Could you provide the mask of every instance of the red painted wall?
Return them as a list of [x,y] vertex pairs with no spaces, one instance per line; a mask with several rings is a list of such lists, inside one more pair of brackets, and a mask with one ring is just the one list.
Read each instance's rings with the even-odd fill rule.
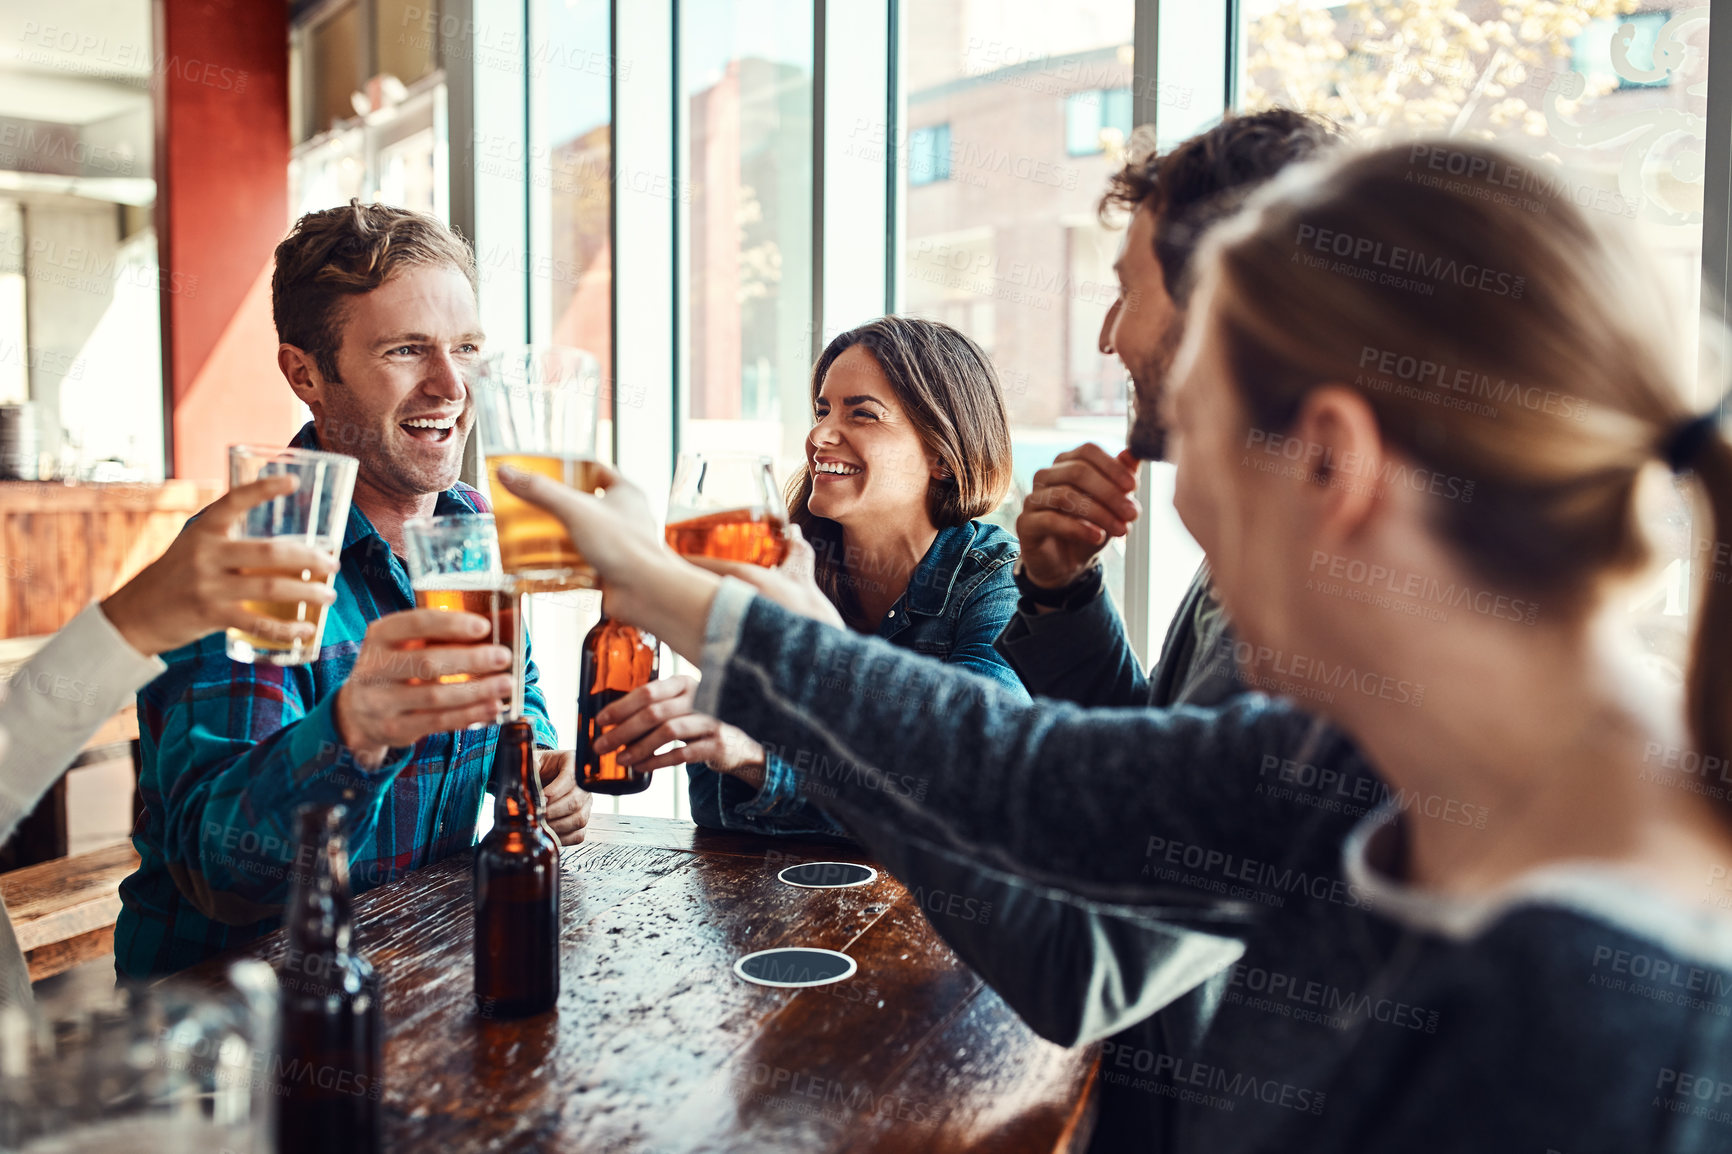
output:
[[157,106],[157,227],[160,247],[165,358],[170,387],[174,476],[226,480],[226,446],[243,440],[284,444],[297,427],[298,405],[275,366],[276,338],[270,315],[269,284],[272,251],[288,227],[288,0],[156,0],[157,48],[161,62]]

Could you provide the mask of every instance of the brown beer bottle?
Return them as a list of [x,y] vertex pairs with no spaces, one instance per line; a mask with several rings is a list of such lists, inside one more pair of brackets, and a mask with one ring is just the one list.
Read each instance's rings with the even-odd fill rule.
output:
[[580,785],[589,792],[619,795],[641,792],[648,787],[652,774],[618,765],[617,751],[598,757],[594,752],[594,740],[601,735],[594,718],[608,705],[658,677],[659,668],[659,646],[654,636],[603,616],[586,636],[582,649],[578,707],[578,748]]
[[288,952],[277,969],[281,1000],[278,1064],[277,1145],[280,1154],[372,1154],[383,1149],[381,1106],[382,1036],[378,982],[372,966],[353,947],[353,908],[342,806],[304,805],[297,810],[298,848],[292,873],[293,887],[287,915]]
[[502,725],[492,771],[496,823],[476,848],[474,874],[474,985],[477,1013],[484,1017],[524,1018],[553,1008],[559,993],[559,843],[543,818],[543,801],[530,724],[520,718]]

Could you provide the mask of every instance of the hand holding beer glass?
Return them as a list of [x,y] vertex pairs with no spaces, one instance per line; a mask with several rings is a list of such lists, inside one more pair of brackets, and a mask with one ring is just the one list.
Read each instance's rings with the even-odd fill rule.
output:
[[762,455],[686,453],[679,460],[669,500],[666,534],[668,545],[683,556],[704,557],[774,568],[788,556],[785,507],[774,483],[771,458]]
[[[332,554],[339,554],[346,528],[358,462],[351,456],[302,449],[267,446],[234,445],[229,450],[230,485],[233,489],[265,477],[292,475],[298,480],[296,489],[248,509],[232,531],[234,537],[245,539],[286,539]],[[323,598],[242,602],[246,611],[285,622],[313,624],[313,637],[282,640],[232,627],[227,630],[227,653],[232,660],[248,663],[266,662],[282,666],[308,664],[317,657],[321,644],[326,602]],[[243,575],[273,576],[313,582],[312,570],[242,570]],[[335,583],[335,571],[322,578],[327,586]]]
[[[500,561],[495,518],[485,513],[412,518],[404,526],[411,582],[417,608],[477,614],[488,622],[489,632],[477,641],[508,647],[513,653],[513,685],[509,713],[503,712],[497,720],[522,716],[525,667],[525,650],[519,624],[519,597],[515,579],[505,576]],[[446,673],[435,678],[441,684],[465,683],[473,678],[469,673]]]
[[474,388],[503,570],[522,579],[524,592],[597,587],[595,571],[577,551],[563,525],[549,513],[520,499],[499,481],[498,468],[508,465],[589,493],[597,487],[595,464],[600,378],[596,360],[580,350],[555,346],[532,346],[491,354],[480,367]]

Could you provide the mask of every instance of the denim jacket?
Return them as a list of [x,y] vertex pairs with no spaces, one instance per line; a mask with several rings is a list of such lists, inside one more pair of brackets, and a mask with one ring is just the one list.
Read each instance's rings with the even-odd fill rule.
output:
[[[1027,700],[1020,679],[993,643],[1015,614],[1018,595],[1011,574],[1020,549],[1014,535],[999,527],[972,520],[964,525],[940,530],[902,595],[882,620],[875,635],[899,647],[980,673]],[[766,834],[846,834],[844,828],[810,800],[822,793],[809,782],[805,797],[796,797],[795,768],[768,746],[764,784],[758,789],[698,762],[688,766],[689,798],[693,820],[703,827]]]

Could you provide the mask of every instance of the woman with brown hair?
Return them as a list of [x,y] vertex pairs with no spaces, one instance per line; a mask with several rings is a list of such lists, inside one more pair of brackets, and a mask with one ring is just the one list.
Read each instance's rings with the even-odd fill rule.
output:
[[[811,545],[815,580],[827,599],[826,617],[889,643],[984,675],[1027,700],[1020,682],[992,643],[1016,609],[1012,565],[1019,551],[1011,533],[978,520],[998,506],[1011,482],[1011,443],[1008,419],[995,371],[981,348],[949,325],[915,317],[885,316],[831,339],[812,371],[813,426],[806,440],[806,465],[791,478],[786,492],[791,519]],[[741,732],[691,708],[696,682],[684,676],[654,681],[604,710],[597,720],[611,729],[597,744],[598,754],[623,747],[620,762],[646,770],[689,762],[689,801],[695,822],[706,827],[774,834],[844,832],[822,809],[795,796],[794,769]],[[659,755],[654,750],[675,740],[685,743]]]
[[[605,502],[524,477],[513,488],[559,513],[607,582],[611,609],[703,662],[699,706],[786,748],[851,758],[872,771],[839,783],[825,806],[964,855],[1039,892],[1066,891],[1085,903],[1160,903],[1175,885],[1237,904],[1242,921],[1217,931],[1244,944],[1208,1028],[1146,1050],[1114,1044],[1101,1061],[1122,1124],[1128,1099],[1144,1103],[1138,1132],[1103,1116],[1096,1147],[1199,1151],[1525,1150],[1702,1152],[1727,1149],[1732,1124],[1732,922],[1717,900],[1732,869],[1732,811],[1724,779],[1732,752],[1732,572],[1723,543],[1732,524],[1732,443],[1684,398],[1695,360],[1643,264],[1563,198],[1537,205],[1499,194],[1521,159],[1450,139],[1352,154],[1280,178],[1208,241],[1171,401],[1177,509],[1204,548],[1240,638],[1233,655],[1257,688],[1221,710],[1085,710],[1046,700],[1024,705],[983,682],[795,618],[771,597],[801,603],[783,578],[740,572],[772,597],[669,557],[638,527],[632,488],[616,479]],[[1648,558],[1637,494],[1671,470],[1703,497],[1696,633],[1683,692],[1656,674],[1630,639],[1619,597]],[[911,794],[872,786],[898,774],[920,784]]]

